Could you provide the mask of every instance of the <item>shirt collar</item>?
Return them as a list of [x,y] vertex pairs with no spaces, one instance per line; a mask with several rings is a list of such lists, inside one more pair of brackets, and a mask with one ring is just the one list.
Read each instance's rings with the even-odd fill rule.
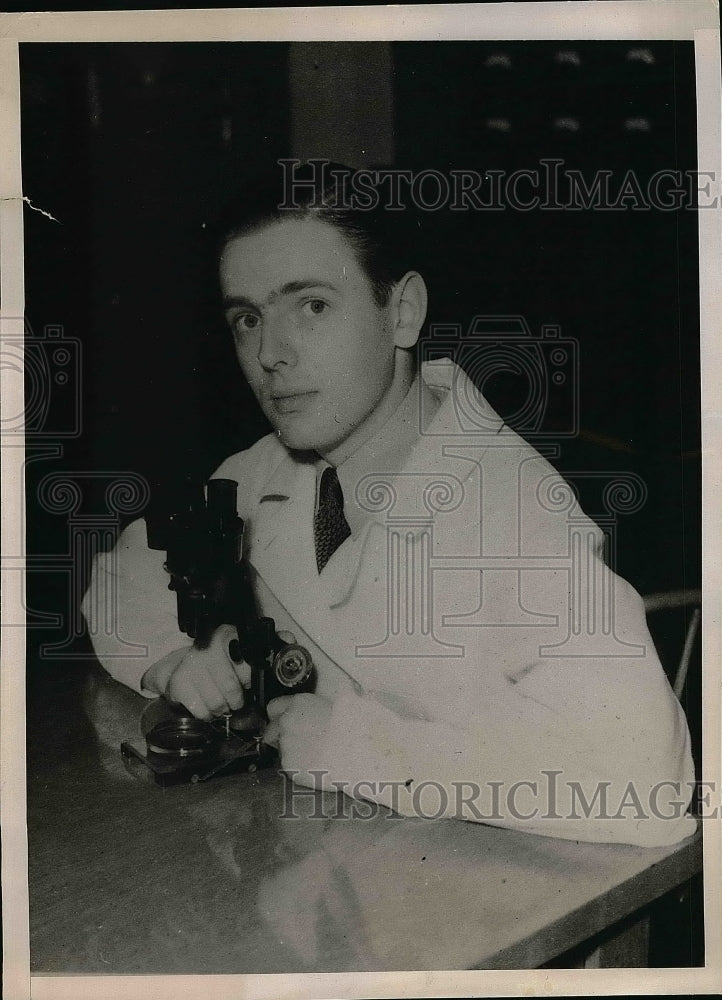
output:
[[[461,368],[445,357],[422,363],[420,373],[397,409],[375,435],[337,469],[344,496],[344,510],[353,535],[358,534],[373,515],[358,505],[356,490],[365,475],[399,473],[418,464],[422,435],[433,435],[430,440],[442,442],[447,436],[472,435],[477,443],[496,436],[503,430],[510,434],[504,423],[470,381]],[[282,454],[265,484],[261,502],[271,500],[285,500],[298,489],[301,473],[315,473],[317,493],[321,475],[328,463],[311,452],[294,452],[281,447]],[[470,400],[473,424],[470,429],[461,421],[453,396]]]
[[[360,533],[370,518],[369,511],[358,504],[357,488],[363,479],[370,474],[397,474],[404,468],[423,431],[435,414],[440,403],[421,377],[416,377],[406,395],[394,412],[373,437],[367,441],[347,459],[336,468],[344,497],[344,514],[353,535]],[[317,468],[317,483],[327,463],[320,459]]]

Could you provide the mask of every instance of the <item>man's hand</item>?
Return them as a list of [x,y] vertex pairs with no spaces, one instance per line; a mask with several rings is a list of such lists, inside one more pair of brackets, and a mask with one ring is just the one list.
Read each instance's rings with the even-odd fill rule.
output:
[[294,775],[294,781],[316,787],[313,777],[304,777],[310,770],[322,770],[328,765],[323,759],[323,747],[330,724],[333,704],[323,696],[307,693],[293,695],[278,697],[269,702],[266,709],[270,721],[264,733],[264,741],[278,748],[281,755],[281,763],[284,770],[301,773]]
[[169,655],[148,670],[143,679],[143,687],[165,697],[170,703],[182,705],[197,718],[206,720],[241,708],[244,702],[243,688],[251,685],[251,673],[249,665],[245,662],[235,663],[229,654],[229,643],[237,638],[237,632],[234,626],[224,625],[216,629],[209,647],[200,650],[193,647]]

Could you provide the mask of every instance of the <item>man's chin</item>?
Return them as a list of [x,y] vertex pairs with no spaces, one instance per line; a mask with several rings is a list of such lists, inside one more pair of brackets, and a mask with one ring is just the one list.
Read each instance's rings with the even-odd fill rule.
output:
[[275,428],[278,437],[282,444],[290,450],[297,451],[314,451],[323,446],[322,442],[317,435],[315,435],[309,431],[304,431],[298,428],[282,427]]
[[337,442],[328,440],[327,436],[315,433],[310,429],[305,428],[276,426],[276,433],[282,444],[290,450],[301,452],[315,452],[322,454],[331,451],[337,446]]

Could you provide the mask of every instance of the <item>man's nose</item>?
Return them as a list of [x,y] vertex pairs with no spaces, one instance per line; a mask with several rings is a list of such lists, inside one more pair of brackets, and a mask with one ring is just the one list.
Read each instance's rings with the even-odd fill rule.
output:
[[258,361],[265,370],[273,370],[281,364],[294,365],[297,359],[297,353],[292,330],[289,323],[279,316],[273,319],[267,319],[263,324],[258,353]]

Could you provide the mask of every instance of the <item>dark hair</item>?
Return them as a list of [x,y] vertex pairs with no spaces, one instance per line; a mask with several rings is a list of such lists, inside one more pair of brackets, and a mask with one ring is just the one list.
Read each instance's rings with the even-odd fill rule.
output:
[[214,230],[216,261],[230,240],[283,220],[316,218],[333,226],[343,234],[355,252],[359,265],[370,282],[376,304],[386,306],[395,283],[413,266],[415,240],[411,238],[411,214],[408,207],[392,209],[385,207],[383,194],[372,189],[373,171],[359,170],[325,160],[311,160],[305,163],[295,160],[280,160],[260,178],[245,184],[243,193],[227,205]]

